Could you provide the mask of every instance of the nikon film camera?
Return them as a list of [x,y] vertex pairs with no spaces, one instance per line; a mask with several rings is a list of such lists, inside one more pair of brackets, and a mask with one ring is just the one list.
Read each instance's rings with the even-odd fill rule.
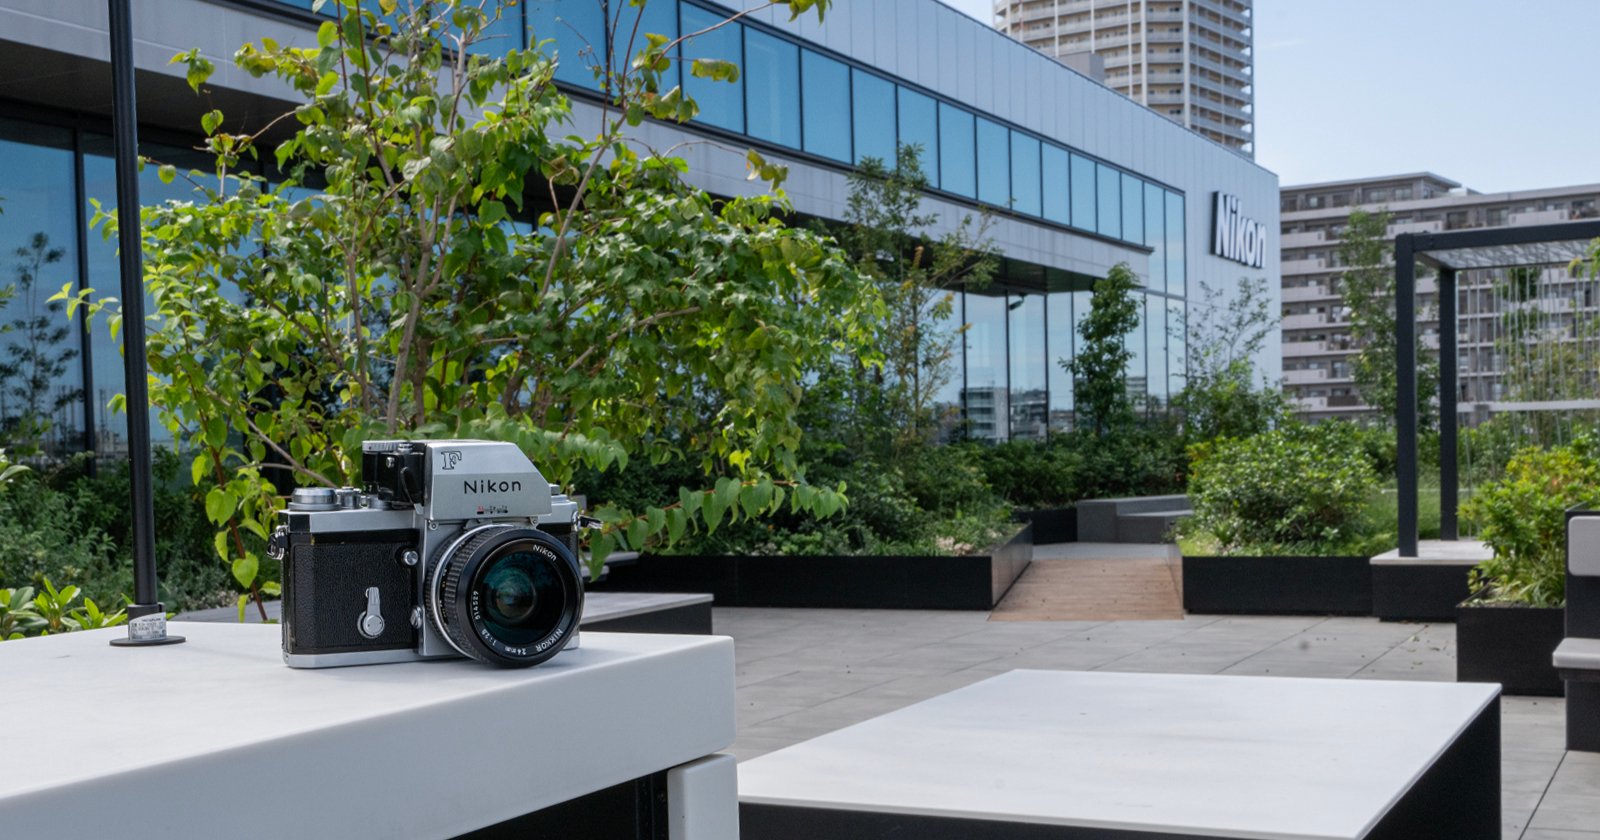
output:
[[293,668],[319,668],[465,656],[502,667],[531,667],[576,644],[584,597],[576,547],[580,516],[578,505],[545,480],[518,447],[501,441],[373,441],[363,444],[363,490],[297,487],[270,541],[269,554],[283,563],[282,631],[285,662]]

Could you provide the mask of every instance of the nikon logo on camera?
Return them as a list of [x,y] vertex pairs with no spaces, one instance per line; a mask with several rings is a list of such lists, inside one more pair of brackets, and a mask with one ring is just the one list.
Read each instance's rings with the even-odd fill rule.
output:
[[512,480],[478,479],[480,480],[463,480],[463,492],[469,494],[494,493],[508,493],[521,492],[522,486],[520,481]]

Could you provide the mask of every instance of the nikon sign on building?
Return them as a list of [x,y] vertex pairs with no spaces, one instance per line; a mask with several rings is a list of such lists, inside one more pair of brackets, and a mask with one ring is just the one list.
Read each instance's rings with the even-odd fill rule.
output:
[[1266,225],[1244,216],[1240,213],[1240,201],[1237,197],[1216,191],[1214,198],[1212,254],[1254,268],[1262,268],[1264,264],[1267,230]]

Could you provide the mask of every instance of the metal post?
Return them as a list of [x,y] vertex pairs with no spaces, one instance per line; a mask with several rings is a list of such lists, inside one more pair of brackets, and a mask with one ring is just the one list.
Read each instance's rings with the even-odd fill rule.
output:
[[1440,362],[1439,398],[1440,404],[1439,428],[1441,539],[1453,541],[1459,539],[1458,516],[1458,401],[1459,393],[1457,272],[1450,268],[1440,268],[1438,277]]
[[184,641],[182,637],[167,636],[164,606],[159,602],[154,535],[142,264],[142,240],[139,212],[135,83],[129,0],[108,0],[113,94],[113,136],[115,160],[125,378],[135,573],[134,578],[135,603],[128,605],[128,638],[111,640],[114,646],[160,645]]
[[1396,237],[1394,248],[1396,309],[1395,316],[1397,371],[1397,484],[1399,556],[1416,557],[1418,553],[1418,529],[1417,416],[1415,286],[1413,239],[1412,234],[1402,234]]

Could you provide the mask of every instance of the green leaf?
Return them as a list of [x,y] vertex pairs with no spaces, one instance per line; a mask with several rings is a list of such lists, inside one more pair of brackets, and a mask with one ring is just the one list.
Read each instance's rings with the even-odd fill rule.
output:
[[731,508],[737,503],[742,485],[737,479],[725,477],[717,480],[713,494],[719,510],[727,510]]
[[228,541],[229,533],[225,530],[219,530],[214,535],[214,548],[219,558],[226,562],[230,562],[231,552]]
[[339,79],[336,73],[329,71],[321,76],[315,88],[314,92],[316,96],[322,96],[328,94],[336,85]]
[[176,170],[174,166],[170,165],[161,165],[158,169],[158,178],[164,184],[170,184],[174,181],[176,174]]
[[338,36],[338,26],[332,21],[325,21],[318,27],[317,39],[319,46],[324,49],[331,47],[337,40]]
[[597,535],[592,539],[590,547],[590,561],[589,566],[590,580],[596,579],[603,568],[606,560],[615,548],[615,536],[610,533],[602,533]]
[[192,484],[196,486],[200,485],[211,467],[210,456],[206,453],[202,453],[195,456],[192,462],[191,469]]
[[666,524],[668,545],[676,544],[685,532],[687,523],[687,515],[681,508],[674,508],[666,511]]
[[486,225],[493,225],[507,218],[507,212],[504,204],[498,200],[486,199],[479,206],[479,221]]
[[237,598],[238,622],[242,624],[246,621],[246,613],[247,607],[252,598],[251,593],[242,593]]
[[231,570],[236,581],[243,587],[249,587],[255,580],[258,570],[259,562],[256,556],[252,553],[247,552],[243,557],[236,558],[232,563]]
[[379,0],[379,6],[384,15],[393,15],[396,11],[398,7],[398,0]]
[[233,514],[237,505],[237,499],[234,494],[221,488],[214,487],[206,495],[205,505],[208,518],[216,525],[223,525]]
[[204,114],[201,120],[203,129],[208,136],[213,134],[223,121],[224,117],[223,113],[219,110],[213,109]]
[[205,421],[205,441],[210,447],[220,448],[226,445],[228,432],[228,427],[225,418],[218,416],[212,416]]
[[627,527],[627,539],[630,547],[635,551],[643,551],[647,539],[651,530],[648,523],[642,519],[635,519]]

